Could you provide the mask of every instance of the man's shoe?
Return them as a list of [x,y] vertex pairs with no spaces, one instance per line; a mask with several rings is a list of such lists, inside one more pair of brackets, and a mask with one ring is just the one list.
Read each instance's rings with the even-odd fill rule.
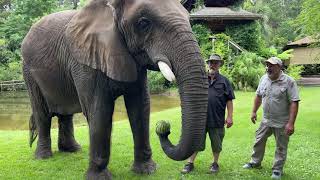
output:
[[247,163],[242,167],[245,169],[254,169],[252,168],[261,169],[262,168],[260,163],[256,164],[257,163],[253,163],[249,162],[251,163]]
[[274,179],[281,179],[282,173],[279,171],[273,171],[272,174],[271,178]]
[[186,174],[190,172],[194,169],[194,167],[193,163],[187,163],[182,170],[181,173]]
[[210,171],[211,173],[215,173],[219,171],[219,165],[215,162],[213,163],[212,164],[210,168]]

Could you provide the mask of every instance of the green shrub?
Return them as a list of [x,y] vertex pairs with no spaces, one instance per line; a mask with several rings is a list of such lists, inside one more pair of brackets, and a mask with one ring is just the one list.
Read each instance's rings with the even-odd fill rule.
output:
[[208,58],[212,53],[212,43],[210,39],[210,38],[212,35],[212,34],[209,28],[204,25],[198,24],[196,24],[192,26],[192,30],[199,44],[201,52],[202,57],[204,60]]
[[6,39],[0,39],[0,66],[3,65],[5,65],[14,59],[15,59],[15,56],[13,52],[8,50],[7,48],[7,44],[5,40]]
[[229,72],[225,72],[229,74],[230,80],[235,88],[235,89],[248,90],[254,90],[258,87],[259,81],[262,76],[265,72],[265,68],[262,62],[263,59],[254,53],[246,52],[244,52],[240,55],[235,57],[233,67],[230,68]]
[[250,51],[258,53],[265,46],[264,42],[262,38],[261,27],[258,22],[254,22],[250,23],[240,24],[235,24],[227,26],[226,29],[226,34],[231,37],[231,39],[247,50]]
[[228,42],[230,39],[231,38],[227,35],[223,33],[219,33],[221,34],[215,34],[214,36],[216,39],[214,43],[214,53],[219,54],[225,62],[226,64],[230,63],[228,61],[230,56],[232,52],[232,51],[228,46]]
[[259,55],[260,56],[267,59],[270,57],[275,56],[277,56],[278,52],[278,50],[276,48],[272,47],[268,48],[264,48],[260,50]]
[[17,80],[21,80],[23,79],[22,74],[22,66],[21,62],[12,62],[7,65],[9,66],[0,66],[0,81]]
[[293,50],[294,49],[289,49],[277,55],[278,59],[279,58],[284,62],[288,60],[292,57],[294,56],[292,54]]
[[305,75],[315,75],[320,74],[320,64],[306,64],[308,65],[303,65],[304,69],[303,67],[303,72],[300,74]]
[[289,65],[287,69],[285,70],[286,74],[290,76],[296,80],[300,79],[301,78],[301,74],[303,71],[304,67],[301,65]]
[[166,85],[165,85],[167,80],[165,79],[161,73],[162,72],[152,71],[148,71],[148,83],[149,91],[152,93],[159,93],[165,91]]

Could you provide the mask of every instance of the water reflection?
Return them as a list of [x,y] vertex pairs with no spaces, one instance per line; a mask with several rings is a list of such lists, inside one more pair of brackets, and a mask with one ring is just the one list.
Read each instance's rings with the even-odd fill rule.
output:
[[[17,92],[0,92],[0,130],[28,129],[29,120],[31,113],[30,101],[28,95],[27,91],[21,91]],[[151,112],[156,112],[175,107],[179,106],[180,102],[179,97],[174,96],[156,95],[151,95]],[[123,99],[123,97],[121,97],[116,100],[115,112],[113,117],[113,121],[117,121],[127,119],[127,115]],[[82,114],[83,113],[79,113],[74,115],[74,122],[77,126],[86,125],[86,120]],[[57,120],[55,117],[52,122],[52,127],[57,127]]]

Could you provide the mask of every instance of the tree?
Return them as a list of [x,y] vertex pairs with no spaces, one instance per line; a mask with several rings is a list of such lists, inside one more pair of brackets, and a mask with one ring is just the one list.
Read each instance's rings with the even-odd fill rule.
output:
[[27,33],[33,23],[43,16],[52,12],[56,9],[58,1],[56,0],[0,0],[0,61],[0,80],[22,79],[21,70],[20,45],[23,39]]
[[260,22],[266,42],[268,46],[274,46],[280,49],[285,45],[286,45],[288,41],[293,41],[298,35],[296,31],[295,32],[293,26],[290,22],[297,17],[301,10],[302,0],[268,0],[270,1],[258,0],[253,1],[251,0],[247,0],[244,4],[244,9],[260,14],[264,17]]
[[302,35],[319,35],[320,31],[320,1],[318,0],[304,0],[302,7],[302,10],[295,21],[293,21],[295,24],[296,29],[301,32]]
[[11,5],[12,5],[11,13],[6,17],[0,21],[0,32],[1,38],[5,38],[8,45],[8,49],[13,52],[20,48],[20,45],[23,39],[32,24],[42,16],[49,13],[53,12],[57,5],[57,0],[13,0]]

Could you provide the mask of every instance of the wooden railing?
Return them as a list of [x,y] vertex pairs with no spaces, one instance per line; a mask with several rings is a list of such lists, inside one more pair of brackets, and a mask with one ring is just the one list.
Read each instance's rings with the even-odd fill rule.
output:
[[14,91],[22,89],[26,89],[26,85],[24,81],[22,80],[13,80],[9,81],[0,81],[0,92],[3,91]]

